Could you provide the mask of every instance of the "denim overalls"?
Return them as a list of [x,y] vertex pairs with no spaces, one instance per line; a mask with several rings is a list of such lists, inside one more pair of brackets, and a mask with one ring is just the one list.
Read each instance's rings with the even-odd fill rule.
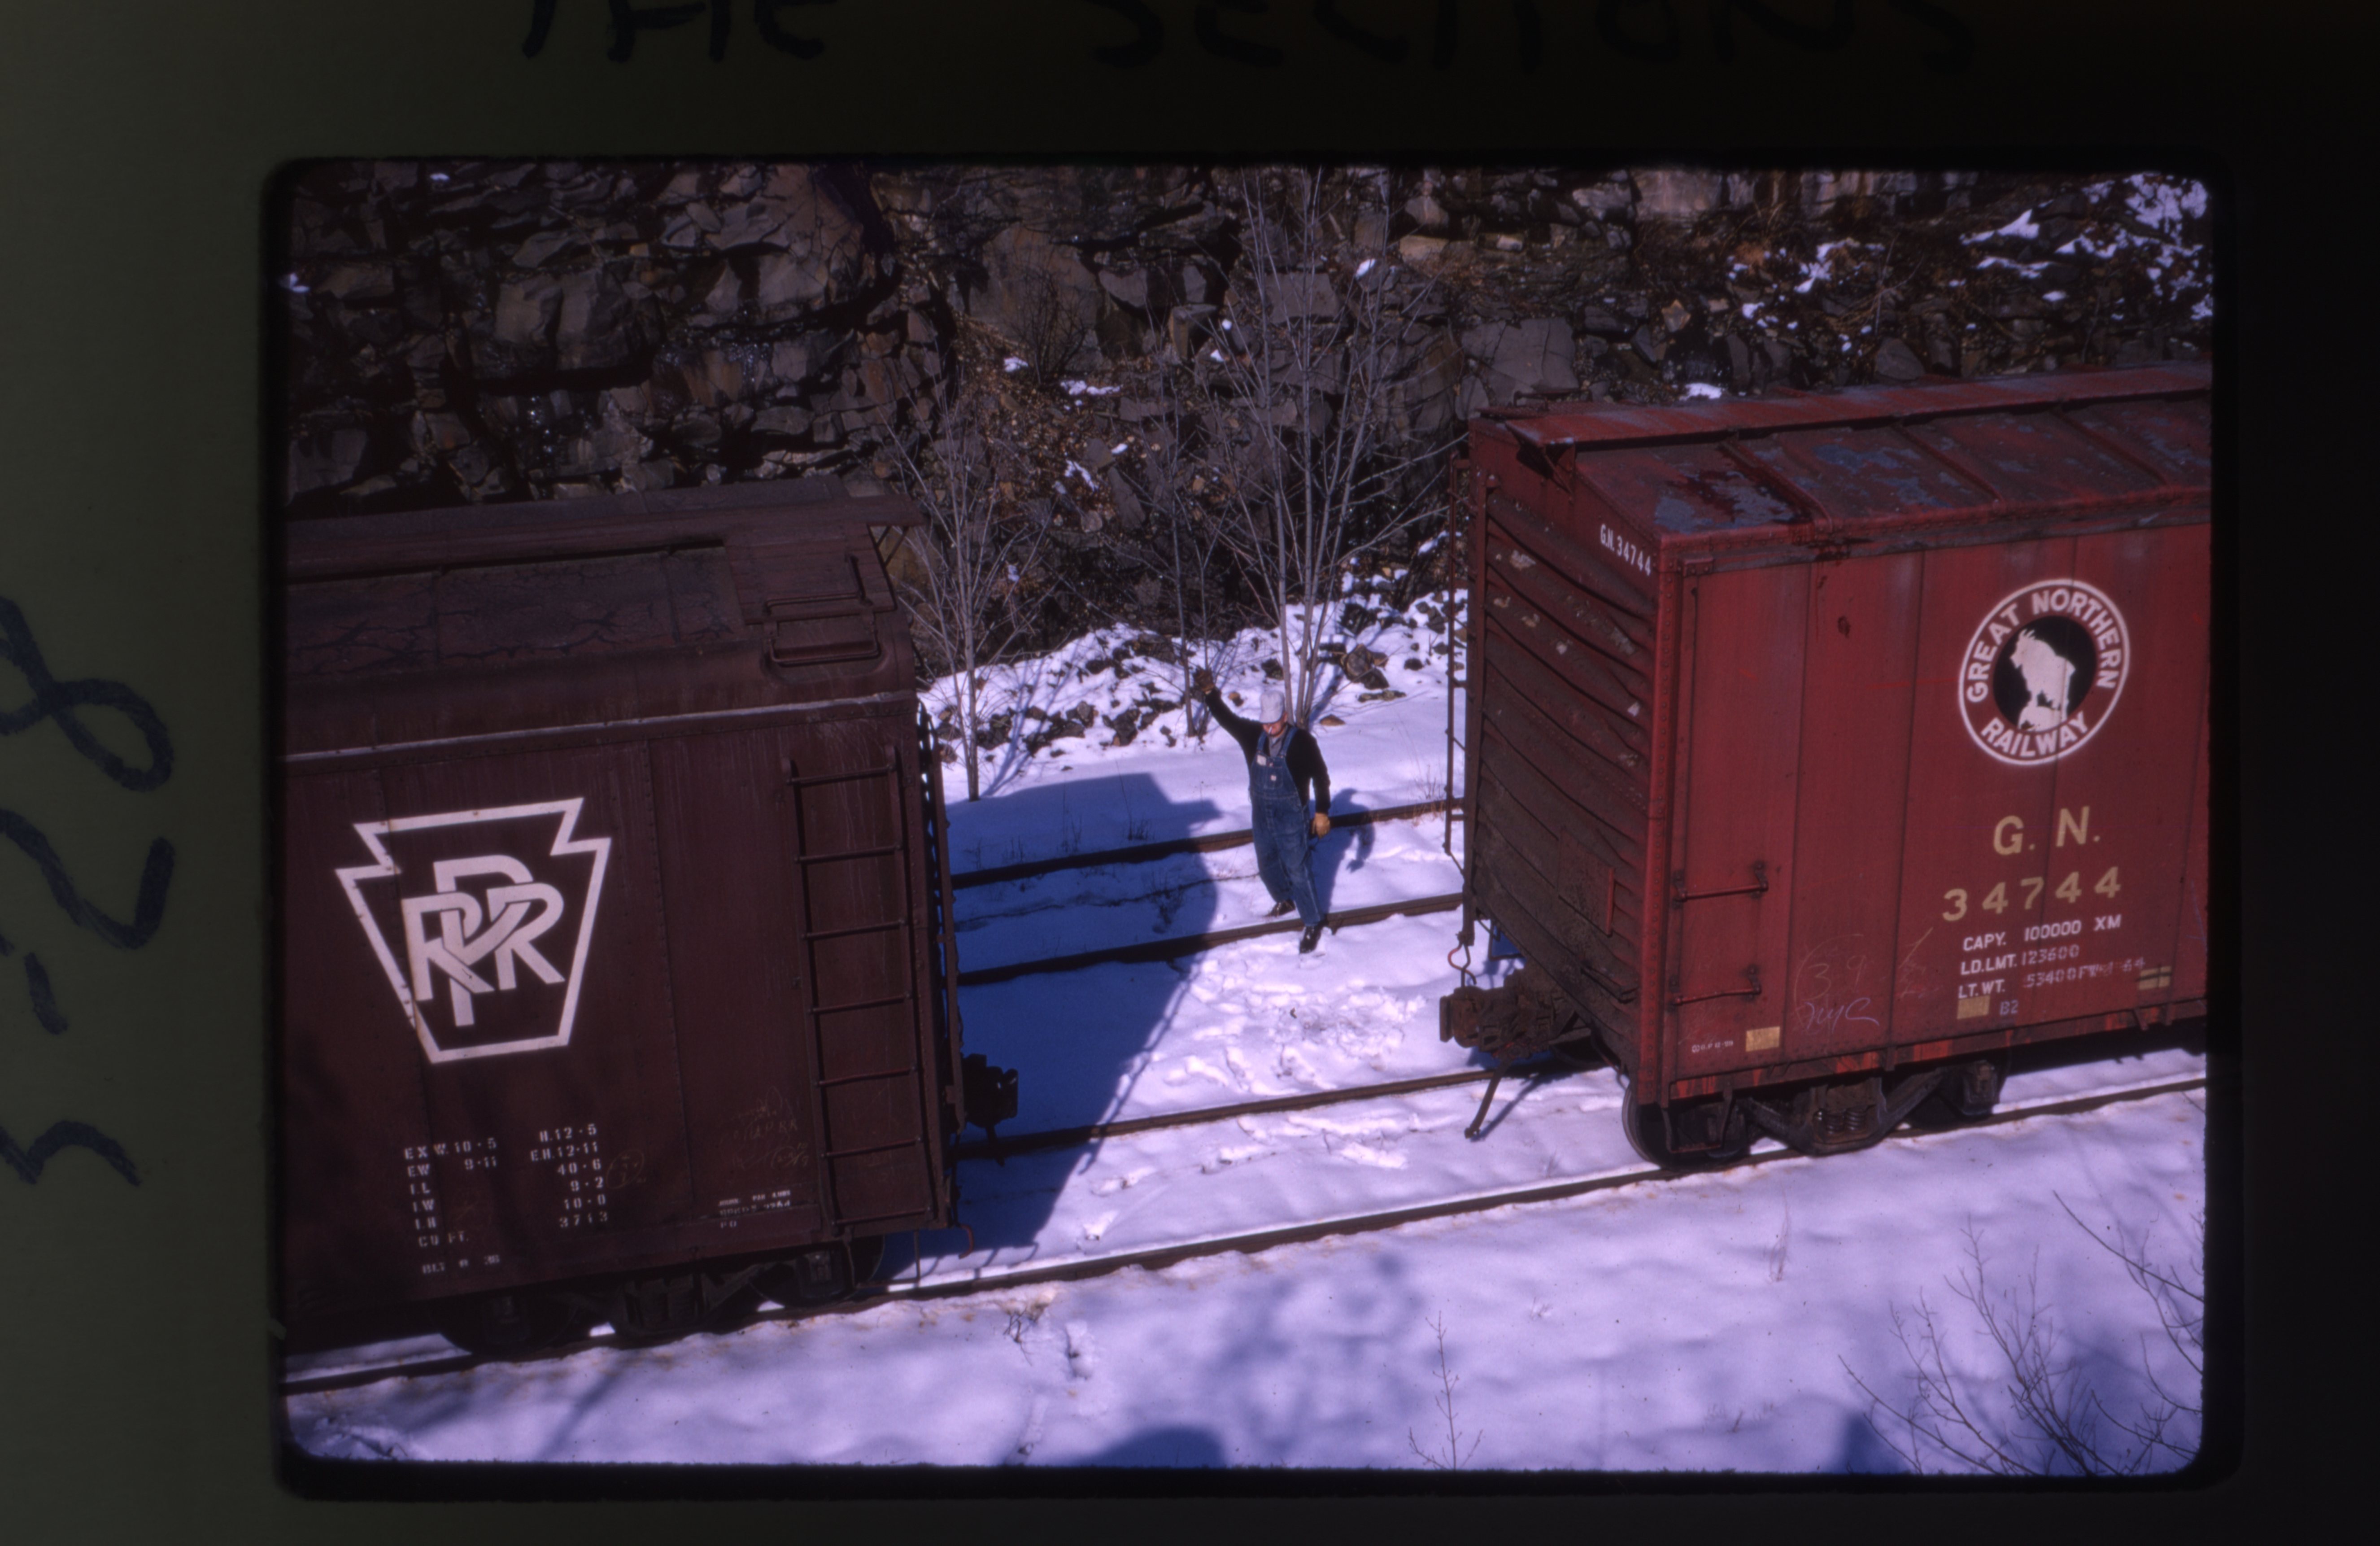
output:
[[1253,834],[1260,877],[1275,903],[1293,898],[1300,919],[1308,929],[1321,924],[1324,917],[1316,895],[1309,860],[1311,839],[1308,812],[1287,764],[1287,749],[1296,732],[1294,726],[1285,726],[1278,744],[1259,727],[1256,754],[1249,761]]

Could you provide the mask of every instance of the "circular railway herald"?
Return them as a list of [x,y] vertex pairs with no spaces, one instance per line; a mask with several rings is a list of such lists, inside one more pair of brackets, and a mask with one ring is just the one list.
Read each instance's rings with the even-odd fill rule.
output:
[[2044,763],[2081,749],[2107,719],[2122,692],[2131,663],[2125,621],[2116,604],[2097,589],[2079,579],[2062,578],[2030,585],[2011,593],[1985,615],[1970,640],[1957,690],[1967,728],[1977,746],[2000,761],[2019,767]]

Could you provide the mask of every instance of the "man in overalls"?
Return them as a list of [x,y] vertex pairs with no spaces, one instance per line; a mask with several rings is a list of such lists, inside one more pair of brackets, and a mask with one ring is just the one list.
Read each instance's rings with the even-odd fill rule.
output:
[[1261,878],[1274,904],[1267,916],[1278,918],[1295,908],[1305,927],[1298,952],[1310,954],[1318,943],[1323,921],[1309,863],[1311,842],[1330,831],[1329,773],[1315,738],[1307,729],[1289,725],[1285,694],[1281,687],[1268,684],[1259,697],[1259,724],[1234,714],[1217,689],[1211,673],[1201,668],[1192,679],[1195,691],[1219,724],[1240,744],[1249,766],[1253,836]]

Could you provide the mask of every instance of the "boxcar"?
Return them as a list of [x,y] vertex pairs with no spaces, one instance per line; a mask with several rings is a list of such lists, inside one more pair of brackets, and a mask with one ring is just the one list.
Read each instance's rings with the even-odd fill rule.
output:
[[1590,1038],[1629,1082],[1629,1134],[1648,1158],[1730,1157],[1764,1132],[1813,1153],[1873,1142],[1914,1111],[1947,1119],[1991,1110],[2010,1047],[2203,1016],[2206,976],[2210,438],[2208,371],[2192,366],[2083,371],[1645,408],[1581,408],[1474,421],[1470,438],[1465,920],[1488,918],[1527,963],[1499,990],[1461,989],[1442,1004],[1441,1035],[1504,1053]]
[[281,1178],[284,1311],[297,1345],[394,1306],[431,1304],[446,1334],[475,1350],[522,1349],[601,1315],[625,1334],[672,1333],[758,1298],[825,1298],[847,1288],[885,1234],[946,1225],[954,1213],[953,1142],[966,1115],[937,762],[921,751],[913,652],[873,536],[916,521],[897,498],[852,498],[824,479],[662,494],[313,520],[286,530],[282,743]]

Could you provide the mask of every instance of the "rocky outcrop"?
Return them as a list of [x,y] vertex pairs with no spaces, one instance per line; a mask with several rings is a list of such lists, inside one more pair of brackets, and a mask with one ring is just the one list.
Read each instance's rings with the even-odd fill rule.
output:
[[332,165],[308,172],[291,189],[286,275],[290,448],[287,493],[292,513],[573,494],[784,473],[844,459],[852,428],[881,416],[941,366],[930,345],[941,330],[907,310],[929,298],[896,282],[892,237],[860,177],[823,167],[382,162]]
[[[932,410],[932,389],[962,368],[1003,381],[1003,437],[1040,470],[1014,482],[1013,508],[1063,530],[1088,585],[1099,553],[1135,541],[1147,517],[1122,474],[1158,412],[1141,378],[1152,355],[1186,352],[1231,315],[1243,259],[1229,173],[1194,166],[1018,167],[428,161],[325,164],[287,187],[283,290],[285,497],[291,516],[545,497],[832,472],[864,486],[896,476],[890,438]],[[1426,433],[1485,408],[1571,399],[1638,401],[2195,356],[2208,346],[2211,308],[2204,194],[2165,177],[1678,168],[1354,168],[1341,172],[1372,195],[1349,239],[1434,285],[1440,301],[1395,383],[1400,415]],[[1277,289],[1275,310],[1321,318],[1342,303],[1319,273]],[[1119,561],[1113,605],[1133,610],[1132,564]]]

